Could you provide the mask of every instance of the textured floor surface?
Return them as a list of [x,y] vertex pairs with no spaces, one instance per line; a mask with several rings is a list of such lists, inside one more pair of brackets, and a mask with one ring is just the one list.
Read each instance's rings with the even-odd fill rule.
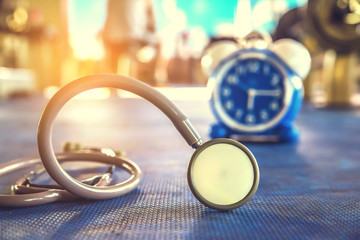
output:
[[[244,143],[254,153],[259,165],[261,178],[257,193],[247,204],[240,208],[229,212],[215,211],[204,206],[195,199],[187,185],[186,176],[187,163],[193,151],[180,136],[167,118],[158,110],[150,104],[140,99],[126,99],[113,98],[106,100],[79,100],[71,102],[61,113],[57,119],[54,128],[53,141],[55,148],[60,152],[63,141],[74,141],[93,146],[103,146],[126,150],[128,157],[140,165],[144,173],[142,181],[136,190],[122,197],[103,201],[84,201],[48,204],[43,206],[23,208],[0,208],[0,239],[219,239],[360,239],[360,110],[317,109],[305,104],[295,122],[301,130],[301,138],[298,143],[284,144],[266,144]],[[37,123],[47,100],[42,97],[31,97],[26,99],[0,100],[0,162],[6,162],[16,158],[37,154],[36,137]],[[176,101],[176,103],[190,119],[205,140],[210,125],[214,120],[206,101]],[[12,181],[10,176],[0,177],[2,192],[6,192],[7,184]]]

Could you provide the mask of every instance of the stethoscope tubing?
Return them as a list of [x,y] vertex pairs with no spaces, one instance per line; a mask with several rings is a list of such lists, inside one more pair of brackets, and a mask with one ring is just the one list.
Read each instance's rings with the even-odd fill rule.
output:
[[80,78],[70,83],[59,90],[50,100],[45,108],[39,121],[37,138],[39,154],[48,173],[58,184],[68,191],[85,198],[94,199],[107,199],[117,197],[123,195],[125,191],[130,191],[134,188],[114,185],[110,186],[98,187],[84,184],[74,179],[62,169],[54,153],[52,142],[52,133],[53,123],[61,108],[72,98],[78,94],[87,90],[97,88],[116,88],[132,92],[140,96],[149,101],[161,110],[172,122],[189,145],[195,148],[201,144],[201,139],[187,118],[170,100],[153,88],[146,84],[136,79],[114,74],[95,74]]
[[[74,161],[84,161],[97,162],[116,165],[118,167],[130,173],[130,178],[123,182],[116,184],[116,185],[121,191],[121,196],[136,188],[140,181],[142,173],[137,164],[126,158],[113,157],[98,153],[81,153],[76,152],[72,153],[63,153],[55,154],[59,162]],[[0,194],[0,207],[23,207],[36,206],[59,201],[70,201],[82,198],[76,194],[74,194],[63,189],[31,188],[32,193],[10,195]],[[38,165],[41,166],[42,160],[38,157],[28,157],[14,160],[7,163],[0,164],[0,176],[2,176],[26,168]],[[19,183],[19,180],[15,181]],[[19,186],[25,188],[27,187]]]

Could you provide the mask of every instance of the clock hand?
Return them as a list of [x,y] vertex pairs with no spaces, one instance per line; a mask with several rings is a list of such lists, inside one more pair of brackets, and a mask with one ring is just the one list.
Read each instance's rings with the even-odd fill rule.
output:
[[257,96],[272,96],[277,97],[281,95],[281,90],[261,90],[251,89],[251,88],[247,90],[248,96],[247,109],[249,110],[253,110],[254,106],[255,98]]
[[241,83],[242,84],[236,84],[235,87],[236,87],[242,91],[244,91],[248,92],[249,89],[250,88],[245,85]]
[[250,89],[252,90],[254,95],[259,96],[270,96],[279,97],[281,94],[281,90],[277,89],[278,90],[260,90]]
[[252,110],[254,107],[254,102],[256,94],[256,90],[254,89],[248,89],[247,94],[248,92],[248,97],[247,108],[248,110]]

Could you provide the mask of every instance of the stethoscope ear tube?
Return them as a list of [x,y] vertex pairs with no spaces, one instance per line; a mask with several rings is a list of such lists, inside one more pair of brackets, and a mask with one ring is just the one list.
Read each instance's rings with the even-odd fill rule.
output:
[[[27,181],[34,169],[41,167],[41,159],[37,157],[29,157],[25,158],[17,159],[7,163],[0,164],[0,176],[10,175],[24,169],[31,169],[30,174],[17,180],[12,186],[12,193],[17,193],[12,195],[0,194],[0,207],[23,207],[36,206],[61,201],[72,201],[80,199],[80,195],[69,192],[63,189],[45,186],[37,186]],[[110,156],[100,153],[90,151],[86,152],[78,151],[80,152],[67,152],[55,154],[59,162],[79,162],[77,161],[93,162],[109,164],[130,173],[130,177],[123,182],[115,185],[121,190],[125,190],[121,193],[125,194],[129,190],[136,188],[139,183],[142,174],[140,169],[137,164],[125,158],[118,156]],[[111,179],[104,178],[109,175],[105,172],[97,182],[87,184],[92,184],[103,187],[107,185],[111,184]]]
[[146,84],[138,80],[131,78],[114,74],[96,74],[80,78],[68,84],[59,90],[50,100],[43,112],[39,122],[37,137],[39,154],[48,173],[57,183],[70,192],[85,198],[94,199],[106,199],[120,196],[133,189],[133,185],[111,186],[107,186],[100,188],[93,186],[87,185],[77,181],[67,174],[61,167],[55,155],[51,140],[53,124],[56,117],[61,109],[71,98],[84,91],[96,88],[116,88],[128,91],[136,94],[149,101],[161,110],[171,121],[189,145],[195,148],[201,145],[201,139],[199,135],[192,126],[190,122],[187,118],[170,100],[153,88]]

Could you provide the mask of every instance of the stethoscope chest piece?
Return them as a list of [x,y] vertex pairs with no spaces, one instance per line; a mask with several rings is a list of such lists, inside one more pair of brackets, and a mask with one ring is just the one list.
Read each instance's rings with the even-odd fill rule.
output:
[[255,158],[249,150],[244,145],[234,140],[221,138],[209,141],[200,146],[194,153],[188,165],[187,178],[191,190],[197,199],[204,204],[209,207],[220,210],[228,210],[238,208],[250,200],[255,193],[257,189],[259,181],[259,170]]

